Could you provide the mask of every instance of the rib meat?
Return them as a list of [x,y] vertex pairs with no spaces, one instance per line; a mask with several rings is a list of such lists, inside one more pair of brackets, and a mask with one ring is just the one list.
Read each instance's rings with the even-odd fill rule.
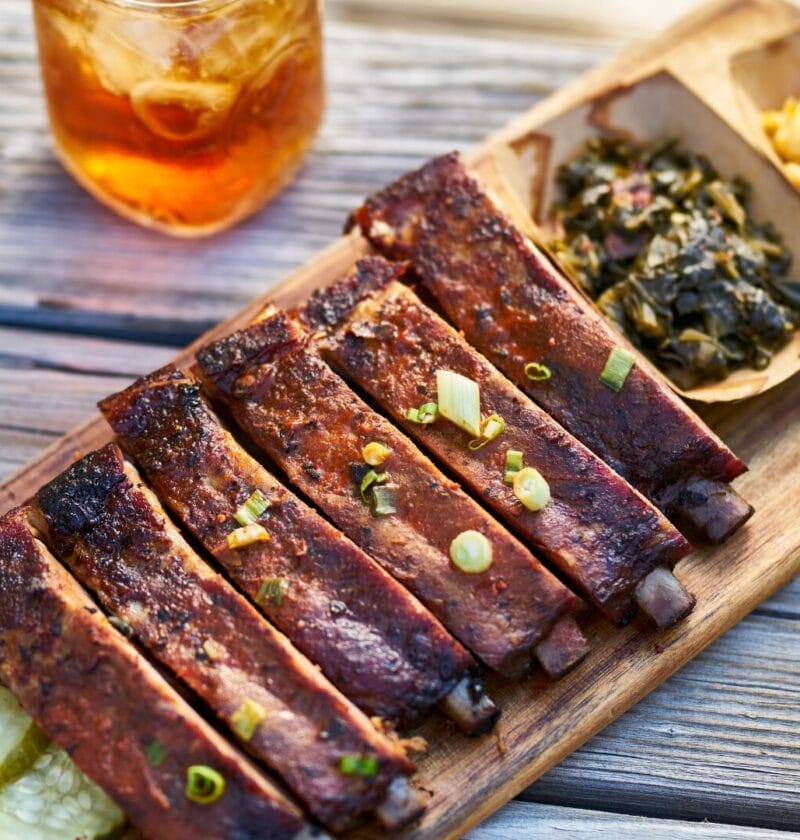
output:
[[[625,341],[499,210],[464,169],[456,153],[436,159],[369,199],[354,215],[363,232],[378,250],[393,258],[408,260],[454,326],[482,353],[561,424],[688,531],[714,542],[723,540],[749,518],[753,511],[727,484],[747,468],[666,385],[647,361],[640,357],[618,393],[600,382],[600,374],[613,348]],[[524,373],[529,361],[545,365],[553,372],[549,380],[531,381]]]
[[[196,713],[110,623],[77,582],[52,556],[31,524],[29,508],[18,508],[0,518],[0,678],[55,743],[69,752],[77,766],[105,790],[147,836],[169,840],[184,840],[188,837],[235,837],[244,840],[279,840],[312,835],[298,808]],[[186,797],[187,767],[203,765],[218,771],[226,782],[223,796],[213,805],[197,804]],[[155,745],[159,759],[151,757]]]
[[[405,266],[373,257],[362,260],[347,278],[314,294],[300,316],[309,328],[326,332],[320,343],[323,354],[345,376],[357,384],[412,437],[447,466],[613,620],[621,621],[630,615],[636,585],[658,567],[671,567],[691,550],[689,544],[651,504],[523,394],[398,279]],[[442,418],[427,426],[407,420],[406,409],[437,400],[436,369],[449,369],[478,383],[484,417],[496,412],[505,422],[505,432],[476,452],[467,447],[472,436]],[[542,511],[532,512],[523,507],[504,478],[507,450],[523,452],[524,465],[537,468],[550,485],[551,500]],[[674,606],[675,621],[694,603],[683,593]]]
[[[350,703],[237,592],[194,553],[162,511],[158,501],[112,443],[78,461],[39,491],[35,501],[55,550],[85,586],[96,592],[103,607],[129,625],[136,639],[209,704],[222,721],[239,733],[250,751],[279,775],[316,818],[338,832],[350,824],[353,818],[375,809],[386,797],[389,783],[413,769],[399,746],[376,731],[366,716]],[[341,773],[338,764],[344,756],[377,758],[378,771],[368,778]],[[249,714],[249,733],[236,728],[237,715]]]
[[[467,646],[488,666],[508,675],[517,675],[529,669],[533,650],[559,619],[568,617],[577,599],[454,483],[446,478],[397,429],[370,408],[322,361],[297,323],[281,312],[273,312],[260,322],[204,349],[198,356],[204,376],[244,430],[331,519],[413,593]],[[358,488],[368,468],[363,462],[363,447],[376,440],[387,445],[391,454],[381,469],[391,476],[397,509],[392,515],[375,515]],[[465,530],[480,531],[493,548],[494,564],[483,574],[465,574],[449,562],[451,540]]]
[[[283,486],[247,452],[222,425],[201,395],[199,383],[189,374],[169,366],[142,379],[101,403],[102,411],[159,494],[209,552],[213,553],[233,579],[302,652],[320,666],[329,679],[367,713],[392,721],[410,721],[444,698],[463,680],[469,681],[476,662],[423,606],[357,546]],[[236,550],[227,548],[227,537],[237,525],[233,515],[254,490],[260,490],[270,503],[261,520],[271,539]],[[280,598],[264,597],[262,586],[269,580],[281,582]],[[463,726],[474,727],[476,710],[470,710]]]

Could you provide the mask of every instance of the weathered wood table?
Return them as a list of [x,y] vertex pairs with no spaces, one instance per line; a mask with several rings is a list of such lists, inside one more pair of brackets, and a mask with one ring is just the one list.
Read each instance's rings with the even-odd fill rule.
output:
[[[621,47],[616,37],[543,36],[532,30],[419,25],[358,15],[332,4],[327,27],[328,109],[324,129],[298,181],[266,211],[236,230],[209,241],[175,241],[132,227],[97,204],[63,173],[52,154],[42,104],[28,0],[3,0],[0,24],[0,480],[92,411],[96,400],[170,358],[178,347],[271,285],[336,236],[348,211],[367,193],[426,158],[452,148],[467,148],[538,99]],[[617,838],[788,838],[800,831],[800,580],[796,580],[629,712],[470,835],[481,840],[572,835]]]

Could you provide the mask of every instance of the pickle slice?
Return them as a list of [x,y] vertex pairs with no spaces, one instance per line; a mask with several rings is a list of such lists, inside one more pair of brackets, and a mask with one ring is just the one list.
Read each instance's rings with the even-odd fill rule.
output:
[[76,767],[66,752],[51,744],[36,760],[29,771],[15,781],[0,788],[0,837],[24,838],[28,840],[94,840],[116,836],[125,824],[125,815],[107,796]]
[[49,743],[49,739],[21,707],[9,690],[0,685],[0,786],[13,781],[25,773],[45,750]]
[[75,766],[68,754],[51,743],[44,733],[19,705],[9,690],[0,685],[0,838],[23,838],[27,840],[89,840],[112,837],[123,827],[125,820],[123,812]]

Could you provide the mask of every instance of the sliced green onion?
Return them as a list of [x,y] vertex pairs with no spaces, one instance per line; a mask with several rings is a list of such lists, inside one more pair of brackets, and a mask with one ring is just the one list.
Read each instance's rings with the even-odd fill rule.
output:
[[437,417],[439,412],[438,403],[430,402],[422,405],[418,408],[409,408],[406,412],[406,419],[412,422],[425,425],[433,423]]
[[225,647],[212,638],[209,638],[204,641],[202,645],[203,650],[209,660],[213,662],[223,660],[226,656],[227,652]]
[[191,801],[203,805],[213,804],[221,798],[225,791],[226,784],[222,775],[217,771],[207,766],[201,765],[194,765],[187,768],[187,783],[185,794]]
[[615,346],[610,353],[603,370],[599,378],[602,383],[613,390],[618,392],[622,389],[629,374],[635,363],[635,356],[629,351],[623,347],[619,346]]
[[468,448],[473,451],[477,451],[487,444],[501,435],[505,430],[505,422],[503,418],[496,414],[492,414],[482,422],[482,436],[469,442]]
[[231,725],[236,734],[245,741],[250,741],[257,729],[267,716],[266,709],[258,703],[246,697],[231,718]]
[[550,491],[549,484],[535,468],[525,467],[514,474],[513,485],[514,492],[519,501],[530,511],[538,511],[544,508],[550,500]]
[[524,370],[525,375],[529,380],[536,381],[543,381],[551,379],[552,375],[551,369],[546,365],[536,362],[530,362],[525,365]]
[[493,560],[493,553],[491,544],[487,538],[479,532],[474,530],[466,530],[457,535],[451,543],[450,550],[450,556],[454,565],[463,572],[470,574],[479,574],[485,572],[491,567]]
[[360,491],[362,499],[369,504],[370,500],[367,494],[373,485],[378,485],[386,483],[388,481],[389,477],[388,473],[378,473],[373,470],[369,470],[362,478],[360,486]]
[[377,776],[379,769],[379,762],[377,757],[369,755],[353,754],[346,754],[340,757],[338,764],[338,769],[343,775],[366,777],[368,778]]
[[283,604],[286,591],[288,587],[286,580],[278,578],[270,578],[263,581],[258,591],[256,598],[257,602],[262,603],[268,596],[274,606],[279,607]]
[[365,463],[371,466],[379,466],[387,459],[392,451],[384,444],[377,441],[372,441],[362,448],[362,456]]
[[436,370],[438,400],[438,408],[441,415],[476,438],[481,437],[480,394],[479,387],[475,381],[449,370]]
[[505,483],[513,483],[514,476],[523,468],[523,454],[521,451],[508,449],[506,453],[504,479]]
[[134,634],[132,626],[126,621],[116,616],[111,615],[108,619],[109,623],[123,635],[130,639]]
[[264,542],[269,541],[270,535],[262,525],[256,523],[243,527],[238,528],[229,534],[227,538],[227,544],[230,549],[238,549],[252,544],[258,542]]
[[375,515],[390,515],[398,512],[396,507],[398,486],[393,484],[386,484],[373,487],[374,510]]
[[269,508],[270,504],[268,500],[260,490],[256,489],[248,498],[237,510],[234,517],[241,526],[246,526],[255,524],[262,514]]
[[148,745],[146,749],[146,757],[150,766],[157,767],[161,765],[166,759],[168,754],[166,749],[158,740],[154,739]]

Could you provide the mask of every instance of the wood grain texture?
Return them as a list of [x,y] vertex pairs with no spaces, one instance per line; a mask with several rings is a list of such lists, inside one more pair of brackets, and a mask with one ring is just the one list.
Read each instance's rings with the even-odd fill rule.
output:
[[[292,188],[253,219],[213,240],[190,242],[173,240],[124,222],[87,195],[63,171],[51,153],[38,75],[29,0],[3,0],[0,38],[0,323],[151,340],[180,346],[267,289],[337,236],[350,210],[368,193],[432,154],[472,146],[538,99],[611,54],[605,42],[525,40],[504,44],[469,35],[415,33],[330,21],[326,27],[328,104],[323,128],[303,172]],[[31,254],[36,254],[35,270],[31,270]]]
[[[608,55],[608,44],[511,40],[491,42],[478,36],[424,35],[338,23],[329,26],[331,106],[320,144],[296,186],[253,222],[194,251],[121,223],[74,188],[49,157],[31,48],[25,44],[27,5],[19,0],[7,0],[0,28],[0,184],[27,195],[27,217],[15,214],[26,203],[3,188],[0,198],[0,320],[180,344],[206,324],[231,311],[335,235],[346,212],[365,193],[438,151],[471,145],[536,98]],[[526,792],[536,800],[694,819],[717,815],[721,821],[789,828],[800,826],[798,720],[800,586],[796,582]],[[70,425],[96,397],[115,389],[143,368],[156,367],[169,352],[160,346],[150,358],[139,344],[100,343],[86,353],[66,339],[61,369],[58,340],[37,348],[42,333],[14,331],[0,335],[0,395],[16,394],[5,418],[19,422],[0,429],[0,458],[17,459],[17,443],[28,451]],[[752,415],[709,415],[734,445],[748,446],[745,456],[759,455],[774,423],[778,428],[774,458],[760,457],[758,468],[781,472],[800,463],[791,431],[799,392],[752,408],[756,430],[744,434]],[[0,509],[72,459],[73,453],[106,439],[103,423],[91,421],[26,476],[4,488]],[[482,760],[497,764],[497,741],[466,742],[455,737],[422,765],[434,788],[443,768],[467,756],[476,785],[485,781]],[[630,627],[617,654],[627,663],[660,663],[653,681],[671,670],[677,647]],[[758,562],[769,542],[733,546],[732,566],[713,563],[708,574],[723,581],[739,574],[740,563]],[[534,681],[511,692],[533,726],[551,698]],[[302,274],[290,288],[295,298],[351,257],[336,245],[323,268]],[[524,804],[539,837],[564,831],[551,805]],[[567,830],[602,835],[605,817],[572,812]],[[580,714],[600,716],[600,726],[619,714],[625,705],[616,695]],[[753,567],[744,576],[760,597],[778,581],[760,579]],[[503,727],[507,744],[538,735],[507,724]],[[759,832],[721,827],[718,836],[763,836]],[[791,482],[784,478],[774,492],[793,500]],[[583,676],[617,672],[605,660]],[[693,834],[689,823],[652,828]],[[523,823],[516,821],[505,836],[523,836]],[[724,626],[718,611],[708,617],[716,632]],[[780,536],[791,564],[791,532]],[[590,733],[565,726],[576,743]],[[722,592],[716,595],[719,611],[730,610]],[[638,830],[617,815],[619,831]],[[583,696],[565,685],[567,703]],[[93,365],[93,355],[106,356],[109,364]],[[771,500],[769,511],[781,510],[780,499]],[[136,267],[142,267],[146,282],[137,282]],[[460,819],[464,802],[450,806]],[[655,655],[655,640],[667,650]],[[505,797],[525,781],[520,776]]]
[[482,825],[467,835],[468,840],[560,840],[566,837],[587,838],[594,840],[642,840],[645,836],[650,840],[793,840],[797,835],[793,832],[741,828],[710,822],[695,823],[670,819],[645,819],[617,814],[550,806],[535,807],[523,802],[512,802],[501,812],[491,817]]

